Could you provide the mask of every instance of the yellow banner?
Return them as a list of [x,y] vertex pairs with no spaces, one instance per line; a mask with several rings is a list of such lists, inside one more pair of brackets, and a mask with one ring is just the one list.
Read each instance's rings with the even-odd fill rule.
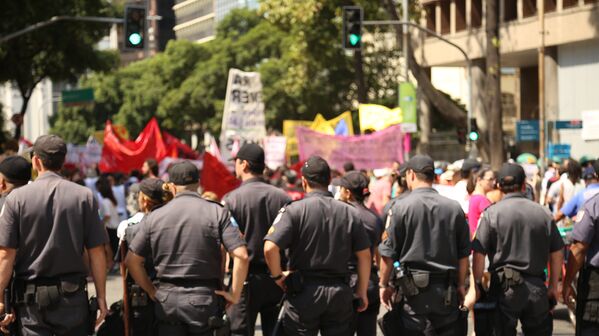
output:
[[320,133],[331,135],[335,135],[337,133],[335,131],[340,122],[344,122],[347,129],[347,135],[354,135],[353,128],[353,123],[351,115],[351,112],[348,111],[341,114],[337,117],[330,120],[326,120],[321,114],[318,114],[313,122],[310,127],[311,129]]
[[298,156],[299,154],[298,150],[298,146],[295,129],[300,126],[303,127],[309,127],[312,125],[313,121],[293,120],[283,120],[283,134],[287,139],[286,153],[288,160],[293,156]]
[[380,131],[392,125],[402,123],[403,119],[401,108],[397,107],[398,108],[390,109],[382,105],[368,104],[361,104],[359,107],[359,112],[360,130],[363,135],[366,130]]

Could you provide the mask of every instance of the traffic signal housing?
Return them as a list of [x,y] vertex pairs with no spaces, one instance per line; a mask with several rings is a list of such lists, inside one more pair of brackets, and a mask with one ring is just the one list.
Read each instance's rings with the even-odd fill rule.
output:
[[360,6],[343,6],[343,46],[345,49],[354,50],[361,49],[362,43],[362,32],[363,10]]
[[146,26],[146,8],[139,6],[125,6],[124,31],[124,45],[126,49],[139,49],[143,50],[145,48]]
[[474,118],[470,118],[469,123],[470,121],[470,131],[468,135],[468,139],[473,142],[477,141],[478,140],[480,136],[476,122],[476,119]]

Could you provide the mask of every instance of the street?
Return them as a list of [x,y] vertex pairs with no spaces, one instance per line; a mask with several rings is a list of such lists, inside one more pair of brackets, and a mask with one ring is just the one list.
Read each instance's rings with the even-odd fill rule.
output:
[[[567,308],[560,303],[554,311],[554,330],[553,335],[558,336],[574,335],[574,330],[573,325],[569,322]],[[107,301],[109,305],[121,299],[122,293],[122,281],[120,275],[109,275],[107,281]],[[262,336],[259,320],[256,327],[256,336]],[[94,288],[92,282],[88,286],[90,290],[90,296],[94,292]],[[381,316],[385,313],[385,309],[382,307],[380,315]],[[472,322],[469,320],[469,329],[472,330]],[[384,334],[378,330],[377,336]]]

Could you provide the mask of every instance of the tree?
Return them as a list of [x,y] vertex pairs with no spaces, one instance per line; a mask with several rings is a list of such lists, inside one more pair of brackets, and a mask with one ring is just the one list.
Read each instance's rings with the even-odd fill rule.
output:
[[[37,84],[46,78],[56,81],[73,81],[87,70],[104,71],[116,65],[116,57],[115,53],[96,51],[95,44],[108,33],[109,26],[105,24],[68,21],[54,24],[18,37],[0,45],[0,82],[14,81],[22,97],[23,103],[20,112],[21,117],[25,115],[29,101]],[[109,16],[114,15],[113,9],[106,0],[57,0],[50,3],[33,0],[23,0],[19,1],[3,1],[0,7],[0,35],[11,33],[59,15],[82,16]],[[17,125],[14,136],[17,140],[21,134],[21,126]]]
[[499,41],[499,5],[497,0],[486,0],[486,56],[487,74],[485,86],[485,105],[487,109],[489,124],[488,136],[490,157],[491,166],[498,171],[505,159],[504,154],[504,145],[502,129],[501,91],[500,86],[501,75]]

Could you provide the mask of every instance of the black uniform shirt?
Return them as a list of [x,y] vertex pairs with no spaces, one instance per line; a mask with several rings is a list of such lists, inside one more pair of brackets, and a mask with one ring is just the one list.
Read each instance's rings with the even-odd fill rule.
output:
[[364,203],[353,202],[349,202],[354,206],[357,211],[359,218],[361,219],[370,242],[371,252],[374,256],[374,249],[378,246],[381,241],[382,232],[384,228],[380,218],[371,210],[365,207]]
[[369,248],[370,243],[359,215],[354,207],[346,203],[334,199],[329,192],[321,191],[314,191],[307,194],[305,198],[290,204],[281,210],[265,239],[273,242],[281,249],[289,248],[290,269],[313,273],[322,276],[345,276],[348,272],[348,263],[355,252]]
[[88,274],[83,259],[84,247],[89,249],[107,243],[109,238],[99,215],[97,202],[90,189],[66,180],[56,173],[46,172],[30,184],[14,190],[8,196],[0,214],[0,246],[17,249],[15,268],[17,279],[32,280],[39,277],[50,278],[65,275]]
[[505,196],[502,200],[486,209],[482,215],[473,242],[473,251],[489,255],[490,264],[489,270],[492,271],[503,266],[507,266],[528,275],[543,277],[547,265],[550,252],[554,252],[563,248],[563,242],[556,225],[548,209],[528,199],[521,193],[512,193]]
[[291,201],[285,192],[265,182],[259,178],[254,178],[243,182],[240,187],[226,195],[223,200],[223,204],[229,211],[238,224],[239,228],[248,244],[248,253],[250,262],[257,264],[265,264],[264,257],[264,244],[263,240],[279,211],[283,206]]
[[401,262],[414,269],[432,272],[442,272],[450,270],[457,270],[459,259],[466,257],[470,254],[469,228],[459,203],[442,196],[432,188],[419,188],[414,190],[408,195],[401,198],[401,202],[396,202],[391,209],[392,213],[388,222],[384,239],[379,248],[381,255]]
[[577,214],[576,223],[573,230],[572,239],[581,242],[586,243],[590,245],[586,256],[586,263],[594,267],[599,267],[599,193],[586,201],[582,210]]
[[132,252],[144,257],[151,256],[159,279],[202,279],[206,280],[219,279],[221,275],[221,255],[220,244],[224,245],[228,252],[246,244],[245,243],[237,226],[231,219],[229,212],[219,204],[202,199],[198,193],[186,191],[177,194],[175,198],[167,204],[148,215],[129,247]]

